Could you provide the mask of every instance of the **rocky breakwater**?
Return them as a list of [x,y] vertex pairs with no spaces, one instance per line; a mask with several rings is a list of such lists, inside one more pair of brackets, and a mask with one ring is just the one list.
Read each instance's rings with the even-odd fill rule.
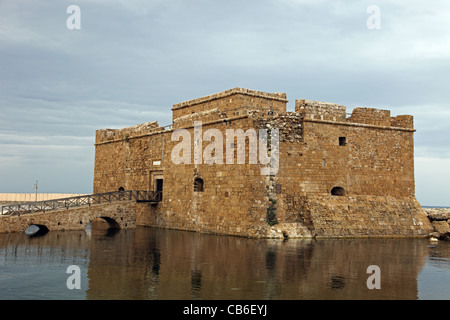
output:
[[430,240],[443,240],[450,241],[450,208],[423,208],[434,229],[434,232],[430,234]]

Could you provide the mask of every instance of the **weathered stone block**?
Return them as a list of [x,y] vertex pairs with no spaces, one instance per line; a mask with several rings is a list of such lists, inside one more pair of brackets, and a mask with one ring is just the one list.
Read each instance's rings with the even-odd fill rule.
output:
[[450,232],[450,227],[447,221],[433,221],[431,222],[434,229],[434,230],[440,234],[445,234]]

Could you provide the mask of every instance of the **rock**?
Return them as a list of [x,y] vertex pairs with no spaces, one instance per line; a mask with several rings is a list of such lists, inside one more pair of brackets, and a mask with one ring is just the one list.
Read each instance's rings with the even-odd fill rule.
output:
[[450,219],[450,209],[444,208],[424,208],[424,210],[426,214],[431,221],[439,221],[446,220]]
[[25,232],[28,236],[32,236],[36,234],[37,234],[37,233],[40,229],[39,227],[35,225],[32,225],[28,227],[25,231]]
[[25,234],[26,234],[30,237],[36,237],[45,235],[49,231],[48,228],[42,225],[33,225],[35,224],[31,225],[25,230]]
[[429,238],[434,238],[439,239],[440,235],[440,233],[436,232],[431,233],[429,234]]
[[448,221],[432,221],[432,225],[435,231],[442,235],[449,233],[450,233],[450,225],[446,222]]

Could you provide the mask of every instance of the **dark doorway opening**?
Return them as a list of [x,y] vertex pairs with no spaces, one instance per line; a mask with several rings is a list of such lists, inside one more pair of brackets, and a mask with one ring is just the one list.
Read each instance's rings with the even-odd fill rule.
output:
[[204,183],[203,179],[199,178],[196,178],[194,181],[194,192],[203,192],[204,190]]
[[163,179],[156,179],[156,191],[158,194],[160,200],[162,200],[163,186]]
[[340,187],[334,187],[331,191],[331,195],[338,196],[345,196],[345,192],[344,188]]

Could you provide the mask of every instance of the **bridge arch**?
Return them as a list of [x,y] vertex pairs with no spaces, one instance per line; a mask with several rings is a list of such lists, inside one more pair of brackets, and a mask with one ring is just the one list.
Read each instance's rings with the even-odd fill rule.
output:
[[102,216],[98,218],[105,220],[108,224],[109,228],[121,229],[120,228],[120,224],[114,219],[106,216]]
[[113,218],[106,216],[100,216],[96,217],[93,217],[93,218],[86,226],[85,230],[92,230],[92,228],[97,229],[105,230],[110,229],[117,229],[115,230],[121,229],[121,225]]
[[24,231],[28,236],[33,237],[42,236],[49,232],[49,231],[48,227],[42,224],[35,224],[33,223],[28,226],[28,228]]

